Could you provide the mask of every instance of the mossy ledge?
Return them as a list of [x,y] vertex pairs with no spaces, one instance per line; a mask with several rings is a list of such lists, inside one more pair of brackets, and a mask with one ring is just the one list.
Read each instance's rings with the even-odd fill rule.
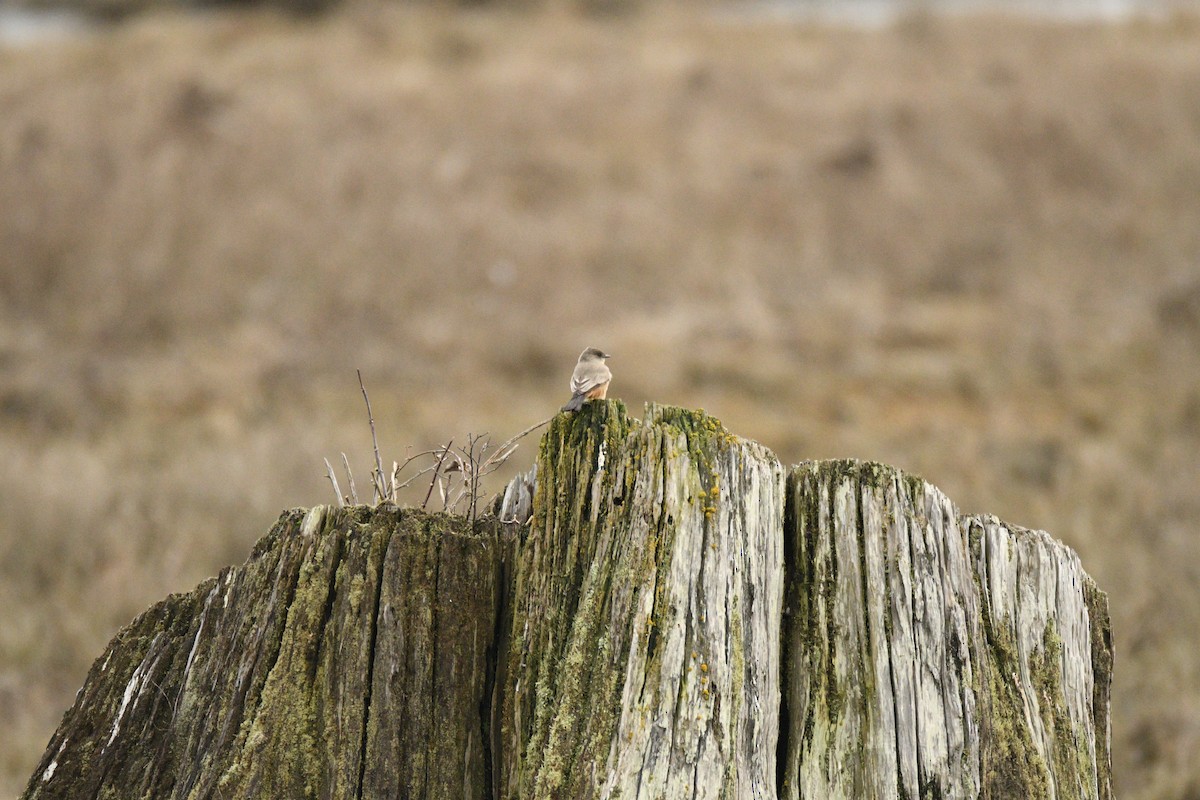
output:
[[130,798],[487,797],[492,779],[486,744],[505,541],[490,524],[470,532],[461,518],[386,507],[320,508],[285,513],[244,564],[206,581],[188,594],[171,596],[145,612],[117,635],[93,666],[73,708],[66,713],[26,791],[25,798]]
[[768,449],[733,435],[705,413],[651,405],[638,422],[615,400],[556,417],[541,440],[531,516],[524,523],[477,522],[388,506],[286,511],[243,564],[153,606],[118,634],[96,663],[30,779],[25,798],[620,798],[981,797],[1111,798],[1109,701],[1113,645],[1106,600],[1070,550],[1044,533],[1010,526],[990,516],[963,516],[937,488],[885,465],[851,461],[807,462],[785,471]]
[[783,471],[775,457],[761,446],[729,434],[717,420],[702,413],[649,405],[640,423],[629,419],[622,404],[589,404],[578,415],[559,415],[545,434],[539,458],[536,509],[518,557],[501,719],[505,768],[499,794],[504,798],[766,796],[774,795],[778,697],[778,657],[782,567]]
[[780,797],[929,798],[1111,798],[1108,702],[1113,647],[1106,599],[1083,570],[1076,553],[1045,533],[1012,526],[990,516],[964,516],[938,488],[886,465],[853,461],[802,463],[789,473],[785,538],[788,555],[782,653],[783,717],[780,745]]

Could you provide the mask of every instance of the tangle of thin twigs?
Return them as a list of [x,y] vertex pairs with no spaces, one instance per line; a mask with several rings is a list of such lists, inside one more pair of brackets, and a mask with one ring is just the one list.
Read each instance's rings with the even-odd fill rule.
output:
[[[464,516],[473,523],[478,518],[484,493],[484,479],[503,466],[517,449],[521,439],[547,424],[550,418],[534,424],[494,447],[488,434],[467,434],[465,445],[453,448],[454,439],[439,447],[414,453],[408,447],[403,462],[393,461],[391,473],[385,474],[374,417],[362,373],[357,370],[358,382],[366,407],[375,464],[371,472],[372,500],[377,505],[386,502],[401,506],[402,493],[419,478],[430,475],[428,487],[420,504],[421,509],[427,509],[435,487],[439,490],[443,510]],[[342,452],[342,463],[349,490],[348,494],[343,493],[336,471],[328,459],[324,459],[327,473],[339,506],[356,505],[360,502],[348,457]],[[411,467],[414,472],[405,475]]]

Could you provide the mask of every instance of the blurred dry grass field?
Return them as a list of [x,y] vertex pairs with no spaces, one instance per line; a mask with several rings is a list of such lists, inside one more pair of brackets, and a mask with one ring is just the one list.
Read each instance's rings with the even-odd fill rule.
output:
[[[849,456],[883,460],[925,475],[967,509],[1046,529],[1073,545],[1111,598],[1118,652],[1114,706],[1115,773],[1122,798],[1200,798],[1200,537],[1200,20],[1108,26],[914,17],[886,30],[839,30],[710,14],[657,13],[592,19],[560,11],[443,13],[360,6],[308,23],[262,13],[148,17],[50,49],[0,50],[0,743],[0,794],[16,795],[94,658],[117,629],[150,603],[242,559],[282,508],[330,501],[320,458],[348,450],[365,478],[371,451],[353,368],[365,372],[386,456],[485,429],[501,439],[556,410],[578,350],[593,343],[615,354],[613,396],[703,407],[788,460]],[[513,460],[532,460],[531,442]]]

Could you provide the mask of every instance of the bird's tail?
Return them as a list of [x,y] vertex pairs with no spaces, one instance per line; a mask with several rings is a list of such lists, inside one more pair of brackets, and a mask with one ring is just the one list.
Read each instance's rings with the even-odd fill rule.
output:
[[586,400],[586,394],[582,393],[578,394],[575,394],[567,404],[562,407],[561,411],[566,412],[572,412],[580,410]]

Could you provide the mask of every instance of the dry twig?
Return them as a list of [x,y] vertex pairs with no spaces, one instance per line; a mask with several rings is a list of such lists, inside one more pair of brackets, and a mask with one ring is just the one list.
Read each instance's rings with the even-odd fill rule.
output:
[[[549,418],[527,428],[496,447],[487,434],[468,434],[466,446],[454,448],[452,438],[444,446],[408,455],[403,462],[393,461],[391,473],[385,475],[372,408],[361,370],[356,370],[360,389],[366,406],[375,462],[371,475],[374,503],[400,503],[400,493],[426,474],[432,474],[420,508],[427,509],[436,485],[444,510],[464,515],[473,523],[478,516],[484,478],[501,467],[516,450],[521,439],[549,423]],[[343,495],[335,470],[325,458],[328,475],[340,505],[360,504],[357,489],[348,458],[343,451],[342,461],[349,487],[349,495]],[[429,457],[435,462],[418,470],[404,481],[402,475],[412,462]]]
[[374,489],[376,502],[381,502],[387,499],[384,482],[385,481],[372,411],[368,395],[361,374],[361,370],[356,370],[361,391],[366,405],[373,445],[376,464],[376,470],[372,475],[372,484]]
[[324,461],[327,468],[327,476],[331,482],[336,495],[338,499],[338,504],[340,508],[345,505],[344,498],[340,489],[334,469],[326,457]]
[[453,443],[452,438],[443,449],[434,470],[434,475],[431,480],[429,488],[422,504],[422,510],[426,509],[432,493],[435,483],[438,482],[438,478],[441,467]]
[[[496,453],[483,465],[483,470],[482,474],[487,474],[502,465],[515,450],[519,441],[530,433],[548,424],[554,417],[550,417],[528,428],[514,436],[505,442],[498,448]],[[505,450],[511,446],[511,449]],[[487,469],[490,465],[491,469]]]
[[347,473],[351,499],[354,505],[358,505],[359,501],[353,476],[346,454],[343,451],[341,454],[344,467]]

